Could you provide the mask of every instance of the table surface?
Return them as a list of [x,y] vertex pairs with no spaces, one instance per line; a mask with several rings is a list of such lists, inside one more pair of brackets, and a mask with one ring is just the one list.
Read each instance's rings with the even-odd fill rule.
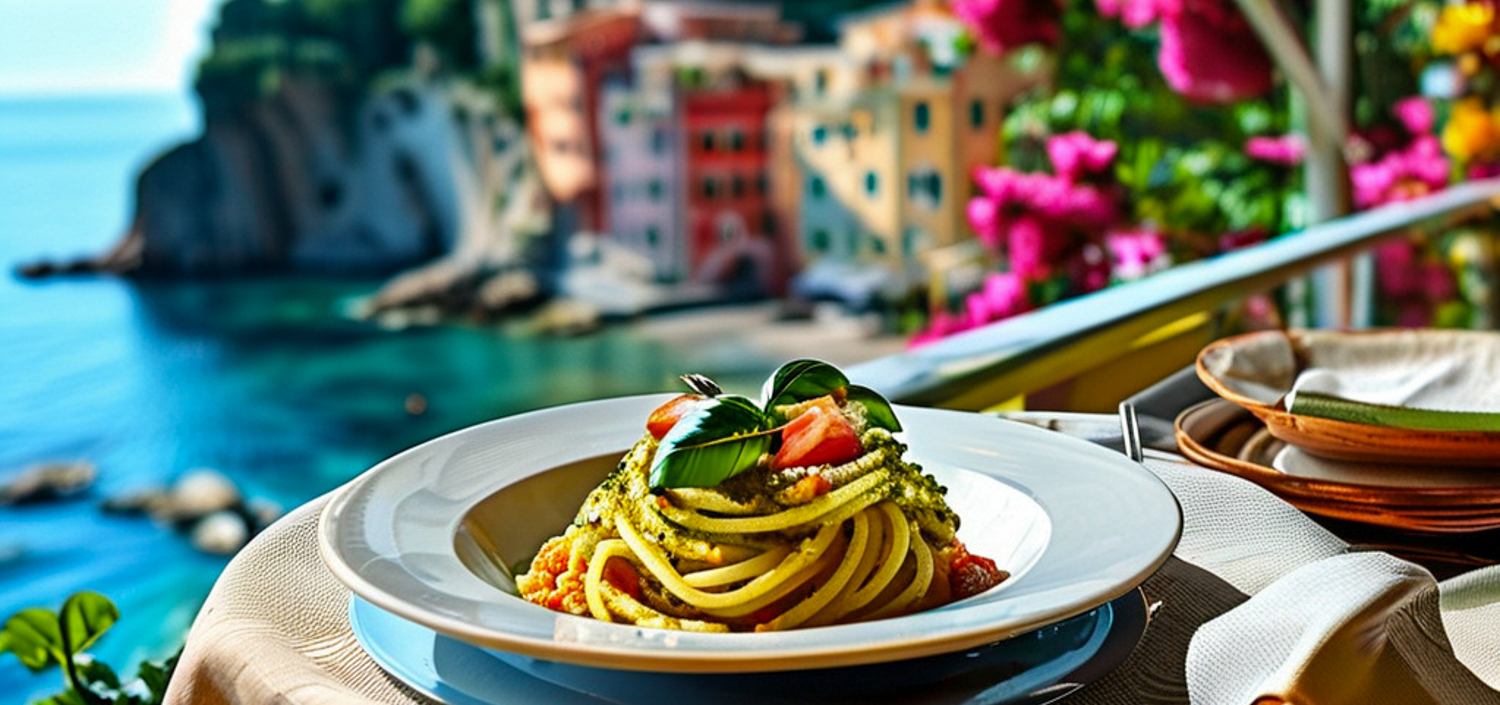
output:
[[[1319,663],[1332,648],[1302,653],[1298,644],[1341,644],[1338,629],[1308,621],[1298,633],[1257,635],[1265,643],[1248,651],[1273,660],[1264,662],[1238,655],[1246,646],[1235,632],[1225,645],[1218,624],[1258,632],[1261,625],[1234,622],[1266,608],[1296,611],[1297,601],[1278,606],[1278,586],[1312,570],[1359,576],[1354,590],[1393,574],[1392,586],[1351,613],[1350,623],[1368,619],[1382,635],[1381,648],[1358,657],[1343,654],[1342,662],[1375,663],[1363,680],[1383,693],[1410,693],[1409,702],[1500,703],[1500,639],[1464,623],[1500,624],[1500,567],[1473,572],[1459,579],[1459,587],[1493,583],[1493,598],[1454,619],[1439,607],[1445,594],[1426,572],[1381,554],[1351,553],[1349,544],[1418,545],[1435,539],[1380,532],[1342,522],[1315,522],[1252,484],[1195,466],[1170,452],[1148,451],[1147,466],[1176,492],[1184,510],[1184,537],[1174,557],[1141,587],[1156,610],[1140,646],[1119,669],[1065,699],[1072,705],[1127,702],[1188,703],[1216,703],[1251,703],[1258,694],[1300,702],[1337,702],[1313,688],[1334,672],[1345,683],[1356,673],[1324,666],[1302,674],[1297,667]],[[414,703],[426,699],[379,669],[356,643],[348,624],[349,592],[325,569],[316,546],[316,518],[327,497],[296,509],[250,544],[225,570],[195,622],[168,695],[168,703]],[[1015,418],[1108,445],[1119,444],[1119,427],[1113,416],[1032,413]],[[1193,395],[1171,387],[1138,396],[1147,446],[1171,445],[1161,439],[1162,408],[1186,407]],[[1493,555],[1500,544],[1489,531],[1487,536],[1442,537],[1435,548]],[[1442,554],[1424,561],[1443,576],[1470,569]],[[1488,654],[1496,666],[1476,677],[1472,663]],[[1373,619],[1368,604],[1386,605]],[[1224,689],[1243,680],[1243,692]],[[1252,531],[1244,525],[1246,515],[1255,517]]]

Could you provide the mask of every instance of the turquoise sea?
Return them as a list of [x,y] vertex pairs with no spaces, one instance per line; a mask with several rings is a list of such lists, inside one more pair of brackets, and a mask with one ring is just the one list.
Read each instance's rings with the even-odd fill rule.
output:
[[[778,361],[711,356],[698,361],[692,350],[668,350],[621,327],[579,339],[532,338],[512,328],[447,326],[391,331],[343,319],[338,312],[346,298],[370,291],[377,281],[290,279],[160,283],[93,277],[22,283],[10,273],[18,263],[90,253],[106,248],[127,225],[134,174],[154,153],[197,130],[196,109],[185,95],[0,99],[0,366],[0,482],[36,462],[85,459],[97,465],[100,478],[89,497],[52,505],[0,508],[0,618],[33,604],[55,607],[71,592],[89,588],[117,601],[124,618],[94,651],[116,666],[174,652],[226,559],[199,554],[183,537],[143,519],[102,515],[96,506],[106,497],[166,483],[191,468],[212,467],[235,479],[248,494],[291,508],[319,496],[401,449],[476,422],[545,406],[593,398],[673,389],[676,373],[704,371],[732,388],[751,389]],[[18,702],[59,689],[58,673],[32,677],[10,656],[0,657],[0,702]],[[430,402],[425,415],[408,416],[403,401],[416,392]]]

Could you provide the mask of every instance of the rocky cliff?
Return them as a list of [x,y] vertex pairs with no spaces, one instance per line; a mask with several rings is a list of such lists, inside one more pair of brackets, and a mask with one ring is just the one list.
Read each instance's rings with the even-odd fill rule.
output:
[[289,78],[262,98],[219,105],[205,96],[203,134],[168,151],[148,165],[137,179],[133,220],[121,241],[107,253],[65,270],[97,269],[153,276],[204,276],[272,271],[331,273],[402,272],[367,302],[369,312],[426,304],[458,309],[498,310],[543,293],[525,258],[528,243],[548,230],[548,205],[530,160],[522,129],[484,92],[462,83],[406,79],[350,104],[336,87],[316,79]]

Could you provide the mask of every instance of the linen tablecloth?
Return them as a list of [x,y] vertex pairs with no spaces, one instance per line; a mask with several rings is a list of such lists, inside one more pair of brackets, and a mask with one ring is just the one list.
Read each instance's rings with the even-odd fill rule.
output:
[[[1383,703],[1500,704],[1500,566],[1477,570],[1439,583],[1425,569],[1384,553],[1351,551],[1347,544],[1271,494],[1245,481],[1189,464],[1177,455],[1152,451],[1145,464],[1176,493],[1184,513],[1183,539],[1171,560],[1142,587],[1155,612],[1141,645],[1116,671],[1066,698],[1067,704],[1130,703],[1201,703],[1220,705]],[[168,703],[407,704],[426,700],[383,672],[359,647],[348,624],[349,594],[324,567],[315,542],[317,517],[327,497],[298,508],[258,537],[228,565],[196,619],[167,696]]]

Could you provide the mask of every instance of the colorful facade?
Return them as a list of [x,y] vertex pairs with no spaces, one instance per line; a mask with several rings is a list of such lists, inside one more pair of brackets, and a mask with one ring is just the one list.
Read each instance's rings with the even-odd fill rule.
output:
[[786,46],[799,35],[771,5],[621,4],[536,23],[522,34],[528,60],[523,79],[538,158],[549,192],[577,217],[561,220],[578,230],[608,234],[613,244],[649,259],[657,281],[713,283],[781,292],[791,273],[828,264],[886,270],[885,283],[905,286],[927,251],[967,240],[964,213],[974,166],[996,163],[1005,102],[1037,81],[993,57],[957,54],[960,25],[942,0],[917,0],[913,4],[859,14],[844,21],[838,46]]

